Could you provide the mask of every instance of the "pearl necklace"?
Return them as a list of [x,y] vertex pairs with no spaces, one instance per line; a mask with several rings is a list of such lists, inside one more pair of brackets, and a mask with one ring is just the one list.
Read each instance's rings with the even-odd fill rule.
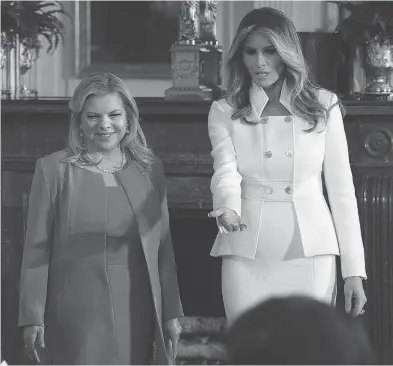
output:
[[[115,173],[123,169],[125,164],[125,160],[126,160],[124,151],[121,148],[121,158],[122,156],[121,165],[118,167],[110,170],[108,169],[104,169],[99,166],[99,164],[95,165],[95,167],[99,170],[104,173],[111,174]],[[85,153],[90,160],[90,161],[94,161],[93,160],[91,156],[87,150],[86,151]]]

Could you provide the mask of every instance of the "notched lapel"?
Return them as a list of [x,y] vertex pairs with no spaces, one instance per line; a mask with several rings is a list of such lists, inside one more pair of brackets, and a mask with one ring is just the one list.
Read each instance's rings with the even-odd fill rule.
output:
[[[249,115],[244,118],[249,122],[254,122],[259,120],[269,100],[268,96],[262,87],[258,87],[254,82],[252,82],[249,90],[249,94],[251,107],[251,111]],[[279,101],[291,115],[293,113],[290,100],[290,92],[288,84],[286,78],[283,83],[280,95]]]
[[149,178],[147,173],[133,161],[126,169],[118,172],[116,176],[123,187],[133,209],[135,214],[142,243],[144,250],[147,263],[150,263],[149,258],[159,246],[161,235],[162,221],[161,208],[161,204],[159,199],[159,195]]

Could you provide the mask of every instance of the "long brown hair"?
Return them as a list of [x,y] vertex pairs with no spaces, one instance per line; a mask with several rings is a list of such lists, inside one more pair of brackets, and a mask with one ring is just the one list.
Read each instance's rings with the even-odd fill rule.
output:
[[[286,15],[280,11],[269,7],[263,7],[251,11],[245,15],[240,24],[231,46],[226,66],[229,72],[229,84],[226,100],[234,110],[232,119],[241,119],[246,122],[245,118],[251,111],[249,92],[252,80],[243,60],[243,47],[248,36],[255,32],[260,32],[268,37],[276,49],[286,66],[286,80],[290,95],[291,105],[296,115],[311,123],[311,128],[307,132],[313,131],[321,121],[326,121],[330,110],[318,100],[319,86],[315,84],[309,76],[309,71],[303,55],[300,40],[294,25]],[[341,103],[336,102],[342,107]]]

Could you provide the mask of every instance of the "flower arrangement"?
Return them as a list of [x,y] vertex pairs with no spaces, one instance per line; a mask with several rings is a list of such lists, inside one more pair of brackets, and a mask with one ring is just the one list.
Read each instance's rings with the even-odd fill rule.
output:
[[1,1],[1,30],[7,41],[8,45],[12,47],[13,41],[18,34],[21,45],[33,50],[37,59],[40,51],[43,46],[42,42],[39,40],[39,36],[43,36],[48,43],[47,53],[52,54],[57,48],[60,42],[64,43],[64,36],[65,28],[64,23],[57,17],[60,15],[70,16],[64,10],[62,4],[58,1]]
[[386,38],[393,37],[393,2],[389,1],[327,1],[337,5],[341,11],[345,10],[349,12],[349,16],[341,20],[336,29],[336,33],[339,34],[341,41],[341,50],[344,57],[351,63],[354,59],[358,48],[369,41],[384,42]]

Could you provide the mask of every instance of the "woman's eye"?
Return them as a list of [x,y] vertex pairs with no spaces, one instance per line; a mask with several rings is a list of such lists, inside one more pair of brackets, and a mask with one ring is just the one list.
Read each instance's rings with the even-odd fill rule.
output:
[[98,116],[94,115],[88,115],[87,118],[93,120],[98,118]]
[[118,114],[111,114],[110,117],[113,118],[117,118],[121,116],[121,113],[116,113]]
[[270,55],[275,54],[276,53],[276,49],[272,48],[273,49],[269,49],[265,50],[265,54],[266,53]]
[[256,53],[256,51],[252,49],[246,49],[245,52],[247,55],[255,55]]

